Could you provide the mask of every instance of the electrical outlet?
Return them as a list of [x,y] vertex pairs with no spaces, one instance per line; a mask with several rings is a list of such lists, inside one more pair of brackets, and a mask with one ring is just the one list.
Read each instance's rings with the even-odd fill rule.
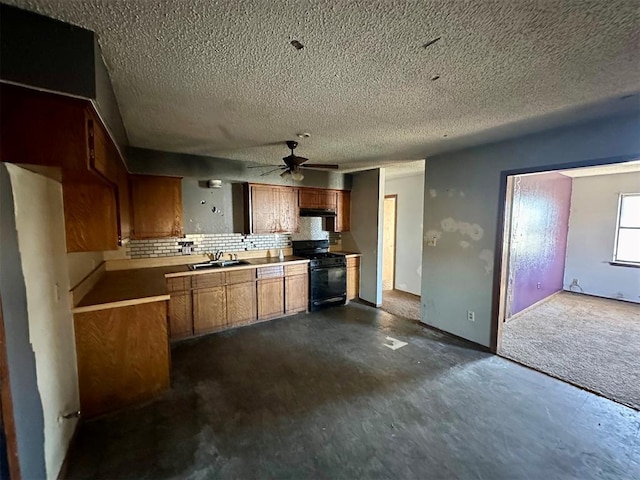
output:
[[467,320],[471,322],[475,322],[475,312],[473,311],[467,311]]
[[578,286],[579,284],[579,282],[577,278],[574,278],[572,281],[571,287],[572,286]]
[[541,282],[537,282],[537,289],[541,289]]

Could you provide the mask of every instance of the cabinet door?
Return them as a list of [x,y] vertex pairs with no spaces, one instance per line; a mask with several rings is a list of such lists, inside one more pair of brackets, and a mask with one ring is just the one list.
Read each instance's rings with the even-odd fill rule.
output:
[[247,213],[250,215],[250,228],[249,233],[259,234],[268,233],[273,233],[277,231],[277,220],[279,199],[276,190],[270,186],[256,185],[249,185],[250,194],[250,212]]
[[308,280],[308,274],[304,274],[300,275],[297,275],[285,277],[285,313],[290,314],[300,312],[306,312],[308,308],[308,293],[309,289]]
[[327,219],[326,228],[331,231],[338,232],[350,231],[350,191],[335,191],[336,201],[336,217]]
[[182,218],[182,197],[181,178],[143,175],[131,175],[130,181],[132,205],[132,219],[133,227],[130,238],[137,239],[183,236]]
[[359,267],[356,266],[352,267],[351,266],[347,268],[347,300],[352,300],[358,298],[359,294]]
[[190,291],[171,293],[169,304],[169,316],[170,338],[173,340],[193,336],[193,322],[192,297]]
[[278,188],[278,228],[277,232],[282,233],[293,233],[298,231],[299,221],[298,195],[296,189],[292,188]]
[[259,320],[278,317],[283,315],[284,311],[284,282],[282,277],[278,278],[257,280],[257,286],[258,318]]
[[227,322],[229,327],[251,323],[255,321],[257,317],[257,305],[256,282],[248,282],[239,284],[227,285]]
[[193,311],[194,333],[199,334],[221,330],[227,327],[226,318],[227,318],[226,305],[226,287],[222,286],[200,289],[193,291]]
[[116,198],[116,192],[114,187],[100,181],[90,182],[71,181],[65,182],[63,179],[63,207],[64,211],[67,252],[100,251],[118,249],[118,234]]
[[319,198],[317,189],[307,188],[300,188],[298,198],[299,196],[299,208],[319,208]]

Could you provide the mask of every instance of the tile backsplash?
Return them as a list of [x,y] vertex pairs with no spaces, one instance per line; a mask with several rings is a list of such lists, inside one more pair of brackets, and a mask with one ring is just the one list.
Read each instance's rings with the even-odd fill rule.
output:
[[[130,240],[127,246],[127,256],[132,259],[166,257],[182,255],[180,242],[193,242],[192,254],[201,254],[218,250],[226,252],[238,252],[254,250],[265,250],[291,247],[292,235],[286,234],[250,235],[234,233],[226,234],[188,234],[183,238],[169,238],[142,240]],[[329,238],[331,244],[340,243],[340,234],[324,232],[323,239]],[[320,239],[307,236],[299,239]],[[300,232],[294,236],[298,239]]]

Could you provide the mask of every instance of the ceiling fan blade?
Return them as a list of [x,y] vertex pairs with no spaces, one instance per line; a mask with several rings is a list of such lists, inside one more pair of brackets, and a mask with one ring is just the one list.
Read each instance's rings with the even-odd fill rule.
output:
[[280,165],[272,164],[265,164],[263,165],[258,165],[248,166],[245,168],[257,168],[274,167],[278,166]]
[[275,168],[266,172],[264,172],[259,176],[265,176],[270,174],[274,172],[282,169],[286,169],[286,167],[282,166],[284,167],[281,167]]
[[334,164],[306,164],[304,165],[300,165],[301,168],[324,169],[338,169],[340,165]]

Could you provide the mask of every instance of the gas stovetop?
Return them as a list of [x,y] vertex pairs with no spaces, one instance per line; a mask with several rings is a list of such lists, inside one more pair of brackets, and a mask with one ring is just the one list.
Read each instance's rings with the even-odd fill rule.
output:
[[320,266],[323,267],[340,267],[346,264],[346,258],[342,255],[328,252],[329,246],[328,240],[311,240],[307,241],[293,241],[293,254],[300,257],[307,258],[311,260],[310,264],[312,268]]

